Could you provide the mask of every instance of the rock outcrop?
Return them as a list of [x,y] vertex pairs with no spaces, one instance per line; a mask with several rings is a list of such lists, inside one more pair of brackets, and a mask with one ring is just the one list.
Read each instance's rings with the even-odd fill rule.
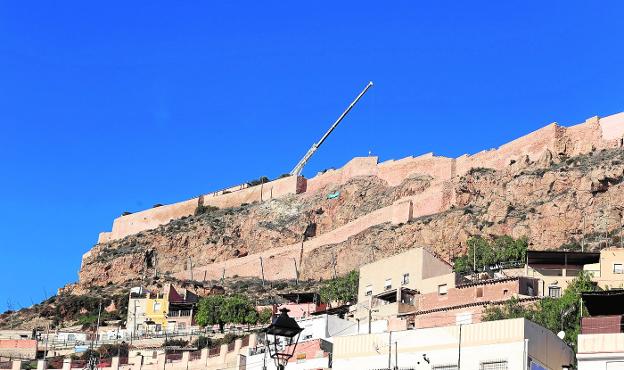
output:
[[[621,183],[624,176],[624,149],[615,148],[595,151],[574,157],[558,156],[545,152],[534,162],[523,155],[503,170],[477,167],[445,183],[436,193],[448,192],[439,211],[423,215],[414,214],[404,223],[392,222],[391,217],[377,217],[360,230],[355,227],[360,220],[372,218],[368,215],[381,214],[402,199],[411,199],[417,204],[420,196],[432,191],[432,178],[427,176],[411,176],[395,187],[375,176],[356,177],[344,184],[336,186],[329,185],[313,194],[294,195],[265,202],[218,210],[173,221],[169,224],[116,241],[97,245],[83,262],[78,286],[121,284],[126,280],[152,276],[156,272],[193,280],[218,279],[225,269],[225,276],[257,276],[261,274],[259,257],[263,257],[266,278],[294,278],[296,262],[302,277],[308,279],[328,278],[335,272],[344,273],[370,261],[419,245],[425,245],[450,261],[466,249],[466,241],[471,235],[527,237],[532,249],[580,248],[581,243],[588,249],[620,243],[619,234],[621,230],[624,193]],[[301,248],[306,228],[313,230]],[[338,242],[326,237],[335,234]],[[328,194],[339,195],[329,200]]]

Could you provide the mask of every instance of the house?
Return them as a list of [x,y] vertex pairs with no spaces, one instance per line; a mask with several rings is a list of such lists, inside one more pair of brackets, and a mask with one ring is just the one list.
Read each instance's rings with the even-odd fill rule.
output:
[[624,306],[624,290],[602,291],[583,293],[582,298],[583,304],[589,315],[588,317],[583,317],[581,323],[581,333],[578,337],[577,356],[578,370],[624,370],[624,332],[623,328]]
[[37,355],[37,340],[33,339],[0,339],[0,360],[21,359],[35,359]]
[[545,251],[527,251],[527,260],[525,266],[520,268],[508,269],[503,270],[503,273],[508,276],[524,276],[538,279],[537,296],[548,296],[554,298],[559,298],[570,282],[576,278],[583,271],[587,271],[593,275],[598,275],[600,274],[596,265],[600,260],[600,253],[594,252]]
[[559,370],[574,363],[574,353],[565,343],[549,330],[523,318],[462,325],[456,325],[415,330],[338,337],[334,339],[332,368],[337,370],[358,369],[389,369],[484,370],[517,369],[548,370]]
[[186,289],[177,290],[172,284],[166,284],[162,291],[150,291],[140,287],[132,288],[129,295],[129,301],[126,325],[127,329],[130,333],[141,335],[150,332],[159,333],[164,331],[171,332],[176,332],[187,330],[194,324],[193,317],[194,311],[199,300],[199,296]]
[[538,279],[538,295],[559,298],[568,285],[572,281],[583,271],[591,275],[593,281],[603,289],[616,288],[624,288],[624,248],[611,247],[603,249],[599,252],[542,251],[528,251],[526,265],[522,268],[506,269],[502,272],[508,276],[524,276]]
[[449,264],[424,248],[416,248],[360,267],[360,274],[357,311],[352,316],[358,323],[371,322],[370,333],[374,332],[373,328],[379,320],[385,320],[387,324],[386,330],[401,330],[458,324],[476,323],[481,321],[481,315],[487,306],[503,303],[513,297],[525,302],[535,301],[537,293],[537,279],[522,276],[500,277],[479,276],[470,280],[454,272]]
[[319,293],[307,292],[303,292],[301,293],[289,293],[279,294],[279,296],[287,301],[287,303],[273,307],[273,313],[276,314],[283,308],[287,308],[289,311],[289,316],[296,319],[307,317],[316,312],[325,310],[328,306],[322,302]]
[[392,320],[399,315],[416,310],[417,296],[421,294],[445,291],[455,286],[457,277],[450,265],[424,248],[420,247],[364,265],[360,267],[357,310],[352,314],[355,320],[367,322],[374,319],[383,319]]
[[490,306],[503,304],[513,297],[524,303],[530,303],[539,299],[536,295],[537,279],[522,277],[503,277],[481,280],[469,281],[458,284],[454,287],[445,290],[419,295],[416,310],[398,316],[406,318],[407,328],[423,328],[452,325],[477,323],[481,321],[485,309]]

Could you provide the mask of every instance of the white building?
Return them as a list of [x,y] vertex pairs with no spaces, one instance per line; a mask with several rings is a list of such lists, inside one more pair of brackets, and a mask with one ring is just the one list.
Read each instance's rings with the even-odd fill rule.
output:
[[[303,330],[300,335],[299,343],[296,348],[293,359],[288,363],[287,369],[301,370],[322,369],[329,368],[331,362],[330,357],[332,350],[332,343],[335,338],[344,335],[353,335],[357,334],[358,327],[357,323],[339,318],[340,317],[329,315],[320,315],[303,318],[296,321]],[[273,361],[265,351],[265,347],[261,345],[257,348],[250,348],[246,361],[246,370],[262,370],[266,363],[266,370],[275,370],[276,367]]]
[[624,370],[624,333],[606,333],[602,334],[582,334],[578,336],[578,346],[577,350],[578,370]]
[[388,369],[397,366],[401,369],[446,370],[457,370],[460,363],[461,370],[559,370],[574,363],[574,353],[566,344],[550,331],[525,319],[512,319],[457,326],[441,327],[377,334],[336,337],[333,344],[333,369],[344,370]]

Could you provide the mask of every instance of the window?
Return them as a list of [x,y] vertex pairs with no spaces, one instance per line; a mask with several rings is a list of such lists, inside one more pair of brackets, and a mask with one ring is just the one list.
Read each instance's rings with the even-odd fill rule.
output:
[[162,331],[162,325],[160,324],[156,324],[155,327],[155,331],[158,332]]
[[161,309],[161,303],[159,302],[154,302],[153,305],[153,311],[156,312],[160,311]]
[[503,291],[503,295],[506,296],[509,294],[509,290],[508,289],[504,289]]
[[184,322],[180,322],[176,324],[178,325],[177,326],[178,330],[185,330],[186,326]]
[[476,290],[476,297],[478,298],[482,298],[483,296],[483,287],[477,287]]
[[447,293],[447,284],[443,284],[438,286],[438,294],[441,295],[446,295]]
[[548,296],[552,298],[560,298],[561,294],[561,288],[557,286],[549,286],[548,291]]
[[624,265],[620,263],[617,263],[613,265],[613,273],[616,274],[624,274]]
[[482,362],[479,369],[482,370],[506,370],[508,369],[507,365],[507,361],[492,361],[488,362]]
[[403,285],[405,285],[409,284],[409,273],[405,273],[404,275],[403,273],[402,284]]
[[366,288],[366,292],[365,295],[367,296],[371,296],[372,294],[372,285],[368,285]]
[[392,279],[386,279],[384,286],[384,290],[390,290],[392,287]]

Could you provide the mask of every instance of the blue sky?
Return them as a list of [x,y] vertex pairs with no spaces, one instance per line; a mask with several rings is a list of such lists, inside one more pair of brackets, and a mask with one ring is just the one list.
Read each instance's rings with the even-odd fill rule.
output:
[[353,157],[371,152],[383,160],[426,153],[455,156],[494,147],[554,121],[569,125],[594,115],[604,116],[624,110],[624,27],[624,4],[620,1],[503,1],[289,2],[178,2],[5,1],[0,3],[0,188],[3,203],[0,215],[0,246],[3,262],[0,271],[0,310],[31,305],[77,277],[81,257],[96,241],[98,232],[110,229],[112,220],[124,211],[136,211],[160,203],[174,202],[264,175],[274,177],[290,170],[365,84],[372,79],[376,84],[311,161],[304,174],[311,176],[323,168],[340,166]]

